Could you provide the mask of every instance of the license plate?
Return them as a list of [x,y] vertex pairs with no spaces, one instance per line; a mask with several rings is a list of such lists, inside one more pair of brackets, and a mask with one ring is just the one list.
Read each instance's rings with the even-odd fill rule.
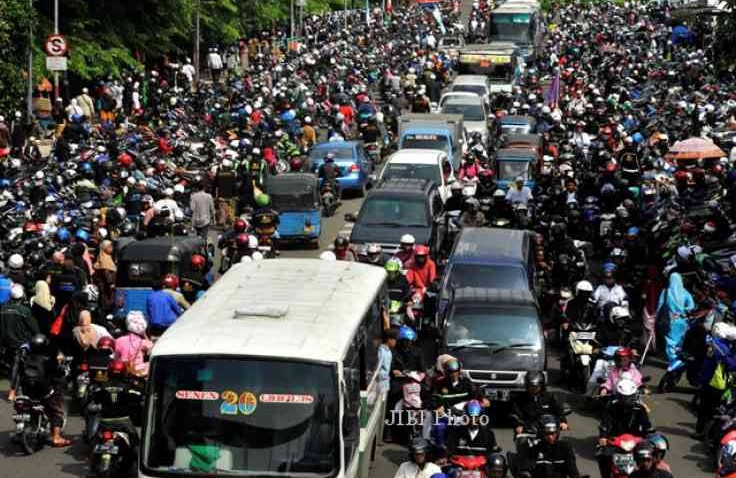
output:
[[99,444],[95,446],[94,453],[99,454],[118,454],[119,451],[118,446],[110,443],[105,443],[103,444]]
[[594,340],[596,336],[596,332],[576,332],[576,336],[577,340]]
[[631,454],[614,454],[613,458],[613,462],[616,467],[621,471],[627,474],[629,474],[634,471],[635,467],[636,467],[633,455]]
[[271,251],[271,246],[258,246],[258,250],[266,252]]
[[503,401],[509,401],[510,397],[509,390],[500,389],[496,389],[486,388],[484,391],[485,396],[490,400]]

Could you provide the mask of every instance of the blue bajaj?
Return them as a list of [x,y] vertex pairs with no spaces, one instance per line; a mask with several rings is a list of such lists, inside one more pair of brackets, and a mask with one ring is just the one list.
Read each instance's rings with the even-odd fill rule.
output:
[[272,206],[279,214],[278,238],[282,242],[309,242],[313,247],[318,248],[321,229],[321,223],[322,209],[318,178],[311,174],[305,173],[290,173],[269,177],[265,187],[272,201]]

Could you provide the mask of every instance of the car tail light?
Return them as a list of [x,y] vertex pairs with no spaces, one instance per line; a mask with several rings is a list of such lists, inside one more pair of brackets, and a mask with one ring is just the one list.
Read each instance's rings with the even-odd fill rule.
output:
[[88,363],[82,363],[78,366],[78,370],[81,372],[85,372],[89,370],[89,366]]
[[349,171],[352,172],[358,172],[360,171],[360,167],[356,164],[354,163],[350,165]]
[[112,431],[108,430],[106,430],[101,433],[101,436],[104,441],[108,441],[112,440],[114,436]]

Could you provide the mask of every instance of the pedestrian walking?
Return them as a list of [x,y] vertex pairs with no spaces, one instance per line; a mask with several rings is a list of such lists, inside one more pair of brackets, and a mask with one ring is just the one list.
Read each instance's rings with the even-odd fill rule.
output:
[[198,235],[207,241],[209,227],[214,223],[215,213],[214,200],[212,195],[205,191],[201,183],[197,182],[194,186],[195,193],[191,195],[190,202],[190,208],[192,212],[192,225],[195,229]]

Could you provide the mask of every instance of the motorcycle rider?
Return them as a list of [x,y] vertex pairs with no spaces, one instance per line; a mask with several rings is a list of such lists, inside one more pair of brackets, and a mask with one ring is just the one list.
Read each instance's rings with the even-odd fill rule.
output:
[[462,227],[481,227],[487,225],[487,219],[482,211],[480,211],[480,202],[475,198],[467,198],[466,203],[467,207],[465,212],[460,216],[459,223]]
[[408,269],[413,264],[415,253],[415,239],[413,235],[409,234],[405,234],[401,236],[400,241],[399,250],[394,254],[394,258],[399,260],[403,269]]
[[430,407],[434,409],[441,414],[445,409],[456,405],[472,398],[477,398],[478,391],[469,378],[462,374],[462,370],[460,362],[455,358],[450,358],[445,363],[443,367],[444,375],[433,382],[433,394],[434,400]]
[[[65,447],[71,445],[72,441],[62,436],[61,431],[64,421],[64,388],[66,384],[66,376],[60,364],[65,357],[53,347],[47,337],[42,334],[37,334],[31,339],[28,350],[21,362],[17,380],[22,384],[23,392],[31,398],[41,400],[51,425],[51,446],[56,447]],[[18,388],[16,383],[13,389]]]
[[207,260],[202,254],[193,254],[190,259],[190,267],[182,273],[181,280],[181,293],[189,304],[193,304],[202,292],[208,289],[212,282],[211,273],[206,270],[207,266]]
[[107,366],[107,379],[94,388],[89,398],[91,402],[100,405],[100,411],[101,425],[125,432],[131,440],[131,449],[137,445],[137,431],[131,420],[131,415],[137,412],[143,405],[143,396],[140,390],[128,379],[125,362],[118,360],[112,360]]
[[568,430],[568,425],[562,407],[557,401],[554,396],[546,391],[546,379],[542,371],[530,370],[526,372],[524,380],[526,391],[518,396],[513,402],[511,415],[516,422],[515,427],[515,433],[519,434],[534,427],[538,424],[541,417],[545,415],[551,415],[557,418],[561,430]]
[[279,215],[277,211],[271,208],[271,202],[270,197],[266,194],[261,194],[255,198],[257,207],[253,214],[252,220],[255,233],[260,237],[267,237],[271,239],[271,244],[274,254],[279,255],[278,244],[278,234],[277,229],[280,223]]
[[529,201],[533,200],[532,190],[527,186],[525,186],[525,181],[523,177],[520,176],[515,178],[506,195],[506,201],[512,204],[521,203],[526,205]]
[[[592,311],[593,305],[592,301],[593,287],[591,283],[586,280],[581,280],[575,286],[575,295],[567,304],[566,314],[569,321],[573,323],[578,322],[588,322],[587,318],[592,318]],[[565,323],[562,328],[567,328]]]
[[342,175],[339,168],[334,161],[335,157],[334,153],[326,153],[323,164],[319,167],[318,176],[324,183],[323,187],[329,186],[334,196],[338,201],[341,197],[341,190],[338,178]]
[[611,270],[605,270],[602,275],[603,277],[603,282],[594,290],[592,299],[601,311],[605,305],[612,302],[618,305],[628,305],[628,298],[626,293],[622,286],[618,284],[614,272]]
[[[15,382],[21,356],[20,347],[29,342],[32,338],[40,333],[39,326],[30,309],[23,303],[24,289],[20,284],[11,284],[10,301],[0,305],[0,345],[6,349],[9,362],[13,364],[11,372],[11,384]],[[8,394],[8,400],[12,402],[15,397],[15,387],[11,387]]]
[[[406,383],[405,372],[418,371],[422,371],[426,370],[422,354],[420,349],[414,346],[417,336],[415,331],[411,328],[407,326],[401,326],[398,331],[397,342],[396,346],[392,352],[390,387],[387,399],[387,408],[392,411],[403,394],[402,386]],[[391,434],[389,429],[387,433],[389,438]],[[385,441],[390,441],[390,439],[386,439]]]
[[462,184],[458,181],[454,181],[450,186],[451,196],[445,201],[445,210],[447,213],[457,211],[461,213],[465,210],[467,205],[465,196],[463,194],[463,188]]
[[429,442],[425,439],[420,437],[414,439],[409,448],[409,460],[401,464],[395,474],[393,478],[430,478],[436,474],[441,474],[441,468],[430,461],[428,456],[431,448]]
[[163,278],[155,283],[153,292],[149,295],[146,301],[146,307],[148,315],[150,319],[151,334],[154,336],[159,336],[172,324],[176,321],[178,317],[183,311],[174,298],[163,289]]
[[505,478],[507,474],[508,468],[506,457],[501,453],[493,453],[488,457],[486,466],[487,470],[487,474],[488,478]]
[[361,257],[361,262],[362,262],[381,267],[383,266],[383,257],[381,248],[379,244],[373,243],[369,243],[366,248],[366,255],[363,257]]
[[672,478],[673,476],[670,472],[657,467],[656,452],[654,446],[647,441],[643,441],[637,444],[633,452],[634,458],[638,468],[628,476],[631,478]]
[[664,459],[669,448],[669,443],[665,436],[659,433],[652,433],[646,437],[646,441],[652,444],[654,448],[654,455],[655,465],[657,469],[671,473],[672,473],[670,465],[664,461]]
[[620,380],[627,378],[633,382],[638,388],[642,383],[642,377],[641,373],[633,363],[634,355],[632,349],[627,347],[619,347],[614,354],[615,367],[609,370],[606,380],[601,386],[599,391],[600,395],[605,395],[611,393],[616,387]]
[[461,426],[453,426],[449,428],[446,444],[445,444],[448,456],[462,455],[463,456],[482,456],[486,457],[499,450],[494,433],[490,426],[481,419],[483,410],[480,402],[476,400],[471,400],[466,403],[465,408],[464,424]]
[[355,262],[359,261],[355,252],[350,248],[350,244],[347,238],[342,236],[338,236],[334,242],[334,252],[337,260],[342,261]]
[[553,415],[543,415],[539,420],[539,442],[531,449],[527,459],[520,459],[521,477],[536,478],[577,478],[581,476],[577,467],[574,449],[569,442],[560,439],[561,424],[558,422],[558,418]]
[[415,292],[424,297],[429,286],[436,281],[437,275],[436,264],[429,256],[429,247],[422,245],[415,246],[415,256],[412,264],[407,270],[406,278],[409,283]]

